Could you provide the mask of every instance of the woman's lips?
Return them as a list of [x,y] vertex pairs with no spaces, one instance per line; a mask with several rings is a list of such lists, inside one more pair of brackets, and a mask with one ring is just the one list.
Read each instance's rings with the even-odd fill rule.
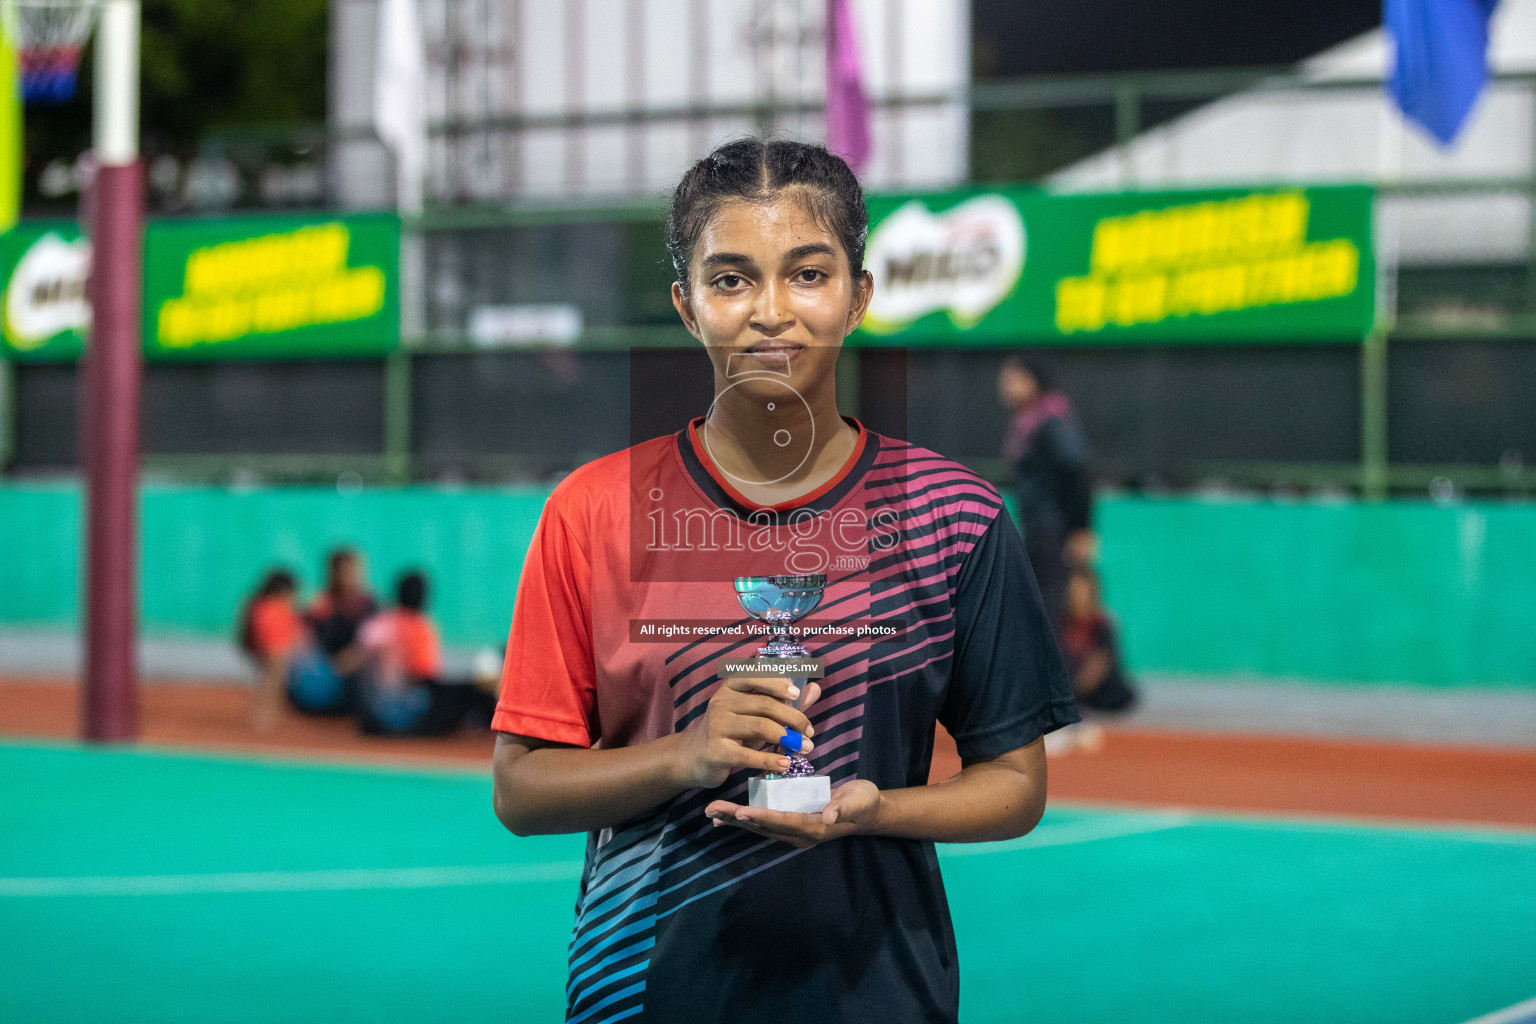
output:
[[771,340],[766,340],[755,343],[747,349],[748,353],[761,355],[767,353],[795,354],[805,347],[799,343]]

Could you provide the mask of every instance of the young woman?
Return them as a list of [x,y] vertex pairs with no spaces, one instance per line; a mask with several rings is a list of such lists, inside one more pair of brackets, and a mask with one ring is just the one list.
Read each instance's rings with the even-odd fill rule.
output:
[[[569,955],[568,1017],[585,1021],[957,1020],[957,954],[933,843],[999,840],[1026,834],[1040,818],[1047,794],[1042,734],[1076,719],[1071,692],[1019,539],[994,488],[942,456],[871,432],[836,409],[835,365],[842,342],[861,322],[873,285],[862,263],[867,220],[859,184],[843,162],[818,146],[748,140],[725,145],[691,168],[675,192],[669,223],[674,305],[714,367],[715,404],[685,429],[586,465],[562,482],[549,499],[522,571],[496,719],[495,809],[516,834],[589,831],[587,859]],[[829,580],[818,616],[837,624],[901,621],[900,635],[874,643],[844,636],[809,642],[826,675],[800,693],[783,678],[715,678],[718,657],[752,655],[761,637],[687,638],[663,627],[706,621],[744,623],[731,583],[735,575],[825,572]],[[788,766],[778,747],[797,748],[834,781],[831,803],[819,814],[778,813],[746,806],[747,776]],[[964,768],[949,781],[927,784],[936,721],[955,737]]]

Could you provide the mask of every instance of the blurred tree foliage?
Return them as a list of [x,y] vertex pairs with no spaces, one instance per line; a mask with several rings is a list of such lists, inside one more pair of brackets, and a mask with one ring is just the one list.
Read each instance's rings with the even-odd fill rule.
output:
[[[193,153],[208,130],[282,123],[323,121],[326,115],[327,23],[328,0],[143,0],[142,69],[142,128],[146,157],[167,152],[183,156]],[[35,196],[37,171],[53,159],[71,160],[90,147],[92,56],[89,46],[82,60],[75,98],[59,106],[31,106],[25,113],[28,195]]]
[[144,127],[183,144],[194,143],[205,128],[270,122],[323,120],[326,114],[327,0],[145,0],[142,70]]

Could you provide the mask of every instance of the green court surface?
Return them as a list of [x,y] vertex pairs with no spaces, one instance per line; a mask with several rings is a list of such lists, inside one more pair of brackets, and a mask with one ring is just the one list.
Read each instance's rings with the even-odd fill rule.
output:
[[[558,1021],[562,1016],[563,963],[582,846],[580,837],[517,839],[496,824],[486,776],[0,743],[0,1022],[24,1022],[517,1022]],[[1455,1024],[1536,995],[1536,832],[1372,826],[1057,807],[1030,837],[1010,843],[940,848],[961,951],[964,1022],[1166,1022]]]

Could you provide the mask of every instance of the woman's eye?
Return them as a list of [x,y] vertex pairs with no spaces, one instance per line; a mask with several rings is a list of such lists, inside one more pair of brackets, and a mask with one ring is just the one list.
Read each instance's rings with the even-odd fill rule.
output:
[[739,275],[727,274],[716,279],[714,283],[716,287],[728,290],[731,290],[737,287],[742,283],[742,279]]
[[824,276],[822,271],[812,268],[807,268],[797,273],[797,278],[804,283],[814,283],[819,280]]

